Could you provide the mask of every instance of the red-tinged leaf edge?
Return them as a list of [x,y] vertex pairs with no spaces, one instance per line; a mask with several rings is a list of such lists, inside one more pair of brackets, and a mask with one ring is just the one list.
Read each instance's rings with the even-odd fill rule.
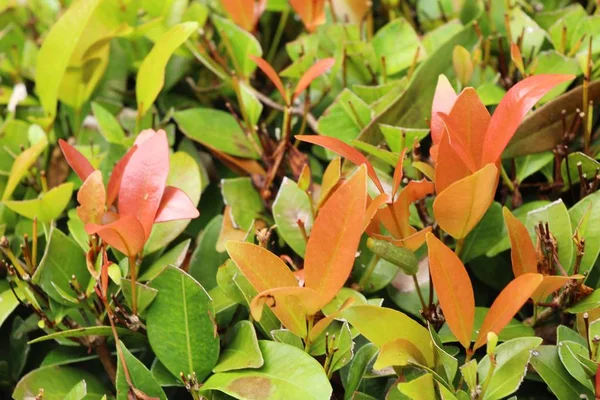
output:
[[196,218],[200,215],[196,206],[185,192],[177,187],[167,186],[163,194],[154,222],[157,223],[185,219],[192,219]]
[[253,55],[249,55],[249,58],[257,64],[257,65],[269,79],[273,83],[280,93],[286,104],[289,103],[285,89],[285,88],[278,74],[268,62],[262,58]]
[[365,165],[369,176],[381,193],[386,193],[372,165],[364,155],[354,148],[339,139],[331,137],[318,135],[296,135],[295,138],[302,141],[318,145],[328,149],[343,157],[345,157],[357,166]]
[[63,154],[66,160],[71,167],[83,182],[92,173],[93,173],[95,169],[87,159],[85,156],[84,156],[72,146],[62,139],[59,139],[59,144]]
[[402,152],[395,167],[393,175],[392,198],[394,198],[400,186],[403,176],[403,164],[407,149],[405,148]]
[[295,98],[303,92],[315,79],[323,74],[332,67],[335,63],[335,58],[326,58],[319,61],[309,68],[304,74],[299,81],[295,89],[293,94],[293,98]]

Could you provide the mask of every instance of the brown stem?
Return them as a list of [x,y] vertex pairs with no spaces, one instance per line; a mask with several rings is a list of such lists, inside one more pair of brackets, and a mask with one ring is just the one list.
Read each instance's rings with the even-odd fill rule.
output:
[[106,337],[99,337],[98,342],[99,343],[95,346],[95,350],[109,378],[114,385],[116,385],[116,366],[113,361],[111,353],[107,346]]
[[136,268],[137,268],[135,260],[135,256],[129,256],[129,266],[131,279],[132,293],[132,311],[133,315],[137,315],[137,288],[136,284],[137,278],[137,273]]

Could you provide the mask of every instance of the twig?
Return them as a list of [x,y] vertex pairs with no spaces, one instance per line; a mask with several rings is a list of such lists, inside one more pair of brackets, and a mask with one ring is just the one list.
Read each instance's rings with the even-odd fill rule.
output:
[[[276,110],[284,112],[286,107],[276,102],[267,96],[255,90],[254,93],[259,100],[264,104]],[[309,126],[314,133],[318,132],[318,124],[316,119],[310,112],[306,112],[306,121]],[[299,116],[304,116],[305,112],[303,107],[291,107],[290,110],[291,114]]]

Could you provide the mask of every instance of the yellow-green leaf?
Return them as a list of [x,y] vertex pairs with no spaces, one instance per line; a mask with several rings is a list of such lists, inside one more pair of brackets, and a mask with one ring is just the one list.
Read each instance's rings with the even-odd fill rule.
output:
[[36,216],[39,222],[49,222],[59,217],[67,206],[72,194],[73,188],[73,183],[66,183],[54,188],[39,198],[31,200],[15,201],[4,201],[4,204],[13,211],[27,218],[33,220]]
[[43,139],[27,149],[17,156],[12,166],[9,178],[6,184],[2,199],[4,201],[10,198],[16,188],[21,180],[27,172],[34,164],[38,158],[46,148],[48,144],[47,138],[44,135]]

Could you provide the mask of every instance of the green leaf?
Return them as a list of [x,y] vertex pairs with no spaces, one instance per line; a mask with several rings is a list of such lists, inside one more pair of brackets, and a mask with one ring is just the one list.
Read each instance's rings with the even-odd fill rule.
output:
[[228,333],[232,338],[221,354],[218,362],[213,371],[215,373],[252,368],[259,368],[263,366],[264,362],[263,357],[259,348],[257,336],[251,321],[239,321]]
[[183,384],[178,378],[171,374],[161,362],[157,359],[155,359],[151,367],[151,372],[154,377],[161,387],[183,386]]
[[596,192],[583,198],[570,209],[569,212],[573,232],[578,231],[579,236],[585,240],[585,251],[580,264],[579,273],[586,273],[590,271],[594,265],[600,253],[600,225],[594,222],[600,220],[600,192]]
[[[153,301],[158,293],[156,289],[150,287],[139,282],[136,282],[137,296],[137,312],[142,315],[143,313]],[[131,280],[123,278],[121,278],[121,287],[126,303],[131,309],[132,305],[132,289]]]
[[81,380],[85,380],[87,394],[86,399],[93,400],[100,400],[104,394],[109,392],[95,375],[85,371],[85,370],[67,367],[50,366],[36,369],[24,376],[17,385],[13,393],[13,399],[25,399],[31,396],[37,396],[40,389],[44,389],[43,400],[64,400],[69,393]]
[[[530,337],[526,338],[516,338],[497,346],[495,353],[496,361],[496,365],[484,396],[485,400],[494,400],[504,398],[515,392],[521,384],[527,371],[527,367],[533,351],[542,343],[543,339],[535,337]],[[491,366],[490,356],[486,355],[478,364],[477,371],[479,378],[479,382],[484,382]]]
[[412,149],[415,143],[418,143],[429,134],[429,129],[411,129],[381,124],[380,127],[382,133],[389,148],[394,152],[399,154],[406,149]]
[[477,360],[472,360],[465,364],[460,367],[461,374],[463,377],[470,391],[473,392],[477,387]]
[[558,400],[566,400],[577,399],[586,397],[590,399],[594,398],[593,393],[574,379],[563,366],[559,357],[557,346],[545,346],[540,346],[533,352],[533,356],[530,361],[532,366],[548,386],[551,392],[555,395]]
[[[192,203],[197,205],[200,200],[202,183],[200,170],[195,160],[189,154],[179,151],[170,156],[170,167],[166,185],[176,187],[186,192]],[[149,238],[144,248],[144,254],[149,254],[160,249],[165,247],[181,234],[191,221],[186,219],[154,224]]]
[[557,241],[559,260],[561,264],[569,274],[572,270],[572,261],[574,254],[574,246],[572,238],[571,221],[565,204],[560,199],[548,205],[528,213],[526,224],[533,242],[536,242],[535,226],[540,222],[548,223],[550,231]]
[[[110,326],[92,326],[88,327],[76,328],[75,329],[59,331],[44,336],[38,337],[28,342],[33,344],[45,341],[64,338],[71,338],[94,335],[99,336],[110,336],[114,335]],[[144,338],[141,334],[125,328],[117,327],[116,329],[119,336],[132,336],[140,338]]]
[[540,153],[517,157],[515,158],[516,170],[516,178],[518,182],[523,182],[527,178],[535,173],[539,171],[545,166],[550,163],[554,160],[554,154],[550,152],[544,152]]
[[398,384],[399,391],[414,400],[427,400],[436,398],[436,393],[434,383],[433,374],[425,374],[421,376],[408,382]]
[[301,338],[292,332],[287,329],[280,329],[271,331],[271,335],[276,343],[277,342],[287,344],[295,347],[299,349],[304,350],[304,345]]
[[221,38],[221,42],[224,42],[232,59],[234,68],[242,77],[249,77],[256,68],[256,64],[248,56],[253,55],[258,57],[262,57],[262,50],[260,44],[256,38],[251,34],[242,29],[230,20],[219,17],[213,14],[211,18],[214,25]]
[[597,289],[592,293],[576,304],[565,311],[574,314],[586,312],[596,308],[600,307],[600,290]]
[[139,278],[139,281],[149,281],[153,279],[157,276],[168,266],[180,267],[184,262],[191,243],[191,239],[187,239],[166,252],[157,260],[152,263],[149,267],[143,270],[143,272]]
[[502,213],[502,207],[498,202],[494,202],[484,215],[482,219],[468,235],[465,239],[463,247],[460,253],[460,257],[463,263],[467,263],[473,259],[486,253],[502,236],[502,230],[504,226],[504,221]]
[[71,389],[65,396],[64,400],[80,400],[84,399],[87,395],[87,386],[86,381],[82,380]]
[[523,54],[534,55],[539,52],[545,39],[549,39],[548,34],[538,26],[536,22],[532,19],[524,12],[519,8],[514,8],[511,13],[510,26],[510,30],[512,34],[512,41],[516,42],[523,31],[528,32],[524,36],[521,42],[521,50]]
[[333,104],[327,108],[318,121],[318,130],[320,134],[337,138],[349,144],[351,140],[356,138],[365,126],[369,124],[373,115],[371,110],[368,105],[355,94],[348,89],[344,89],[337,97]]
[[37,56],[35,82],[35,88],[47,117],[53,120],[55,116],[59,89],[72,55],[75,50],[89,20],[96,8],[102,2],[99,0],[83,0],[75,3],[67,9],[45,38]]
[[595,371],[591,371],[583,364],[578,360],[577,355],[587,358],[589,357],[589,351],[585,345],[567,340],[564,341],[557,342],[558,352],[559,357],[564,367],[569,373],[573,377],[580,383],[589,389],[594,391],[594,386],[592,381]]
[[586,346],[587,342],[585,338],[582,337],[579,333],[568,327],[563,325],[557,326],[556,338],[556,342],[559,343],[563,341],[569,341],[581,344],[581,345]]
[[[536,75],[543,74],[570,74],[577,75],[581,74],[581,70],[576,60],[565,56],[555,51],[546,51],[540,53],[530,67],[530,74],[534,70]],[[538,101],[540,105],[552,100],[562,94],[567,89],[571,82],[566,82],[558,85],[552,89]]]
[[76,296],[76,293],[71,288],[69,283],[74,275],[81,287],[86,288],[90,278],[90,274],[87,268],[85,255],[80,246],[58,229],[59,228],[52,227],[49,234],[49,239],[42,259],[32,278],[32,282],[40,286],[48,296],[57,302],[70,307],[72,303],[64,299],[57,291],[55,287],[61,288],[63,292]]
[[334,351],[329,368],[329,374],[330,374],[340,369],[349,363],[353,357],[353,353],[354,343],[352,339],[352,334],[349,326],[347,322],[344,322],[339,332],[335,337],[331,338],[332,342],[333,342],[330,347]]
[[252,225],[254,220],[259,217],[264,210],[264,204],[259,194],[254,187],[250,178],[241,177],[243,178],[222,179],[221,183],[221,187],[223,198],[225,204],[231,206],[231,216],[234,223],[242,230],[247,231]]
[[67,206],[71,198],[73,190],[73,183],[65,183],[52,189],[38,198],[33,200],[11,201],[3,201],[6,206],[18,214],[32,220],[37,216],[38,222],[46,223],[56,219],[60,216]]
[[[44,138],[31,146],[20,154],[17,157],[12,165],[9,177],[4,190],[2,198],[2,202],[9,199],[20,182],[24,177],[28,171],[35,163],[42,153],[46,148],[48,144],[47,138],[44,135]],[[30,131],[35,126],[31,125]]]
[[312,201],[306,192],[299,188],[295,182],[285,176],[272,206],[273,216],[277,227],[277,231],[288,245],[299,255],[303,257],[305,252],[307,240],[297,221],[302,221],[305,230],[306,236],[309,236],[314,220],[312,208]]
[[190,259],[189,266],[189,274],[200,283],[204,287],[209,290],[217,286],[217,270],[228,258],[227,252],[219,253],[216,248],[223,220],[223,216],[219,214],[210,221],[199,236],[197,245]]
[[107,142],[121,145],[126,138],[125,133],[122,128],[116,117],[105,108],[98,103],[92,102],[91,106],[99,126],[99,130],[106,140]]
[[561,166],[561,173],[563,180],[565,183],[565,189],[569,188],[571,184],[575,184],[581,181],[578,169],[578,164],[581,163],[582,171],[588,179],[593,179],[599,169],[600,171],[600,163],[594,159],[581,152],[575,152],[569,154],[567,158],[563,159]]
[[444,372],[440,374],[445,377],[448,384],[452,383],[456,374],[458,367],[458,362],[456,358],[451,355],[445,350],[442,342],[438,335],[435,331],[431,325],[429,327],[429,332],[432,342],[436,356],[436,369],[437,373]]
[[165,69],[168,61],[175,50],[180,47],[199,26],[197,22],[185,22],[174,26],[157,40],[149,54],[144,59],[138,71],[136,79],[136,94],[139,116],[145,115],[152,105],[160,92],[164,84]]
[[216,330],[214,309],[210,298],[202,286],[182,270],[168,266],[162,273],[151,282],[150,286],[158,291],[158,295],[148,309],[146,322],[148,339],[156,356],[173,375],[178,376],[182,371],[186,376],[195,372],[201,382],[205,378],[216,364],[219,352],[219,338]]
[[[372,40],[372,44],[379,60],[385,56],[387,74],[392,75],[402,71],[411,66],[415,57],[416,52],[419,51],[418,61],[422,60],[425,56],[425,51],[421,44],[417,34],[411,25],[403,18],[397,18],[378,30]],[[402,47],[398,48],[398,43],[402,43]]]
[[217,373],[210,377],[201,388],[202,393],[210,391],[219,391],[238,399],[244,400],[259,399],[263,400],[280,399],[292,400],[329,399],[332,392],[331,386],[320,364],[306,353],[292,346],[280,343],[268,341],[259,341],[259,346],[265,362],[261,368]]
[[0,327],[12,313],[16,308],[19,304],[18,300],[11,289],[8,281],[3,279],[0,283]]
[[180,130],[189,138],[206,146],[223,152],[229,155],[255,159],[259,159],[261,155],[257,153],[256,148],[246,135],[233,116],[225,112],[219,110],[206,108],[192,108],[175,112],[173,116]]
[[117,400],[127,400],[130,398],[129,393],[129,385],[126,380],[125,373],[123,369],[123,363],[126,364],[131,382],[134,387],[148,396],[164,400],[168,400],[160,385],[151,372],[146,366],[130,353],[123,343],[119,340],[119,350],[118,355],[116,384],[117,394]]

